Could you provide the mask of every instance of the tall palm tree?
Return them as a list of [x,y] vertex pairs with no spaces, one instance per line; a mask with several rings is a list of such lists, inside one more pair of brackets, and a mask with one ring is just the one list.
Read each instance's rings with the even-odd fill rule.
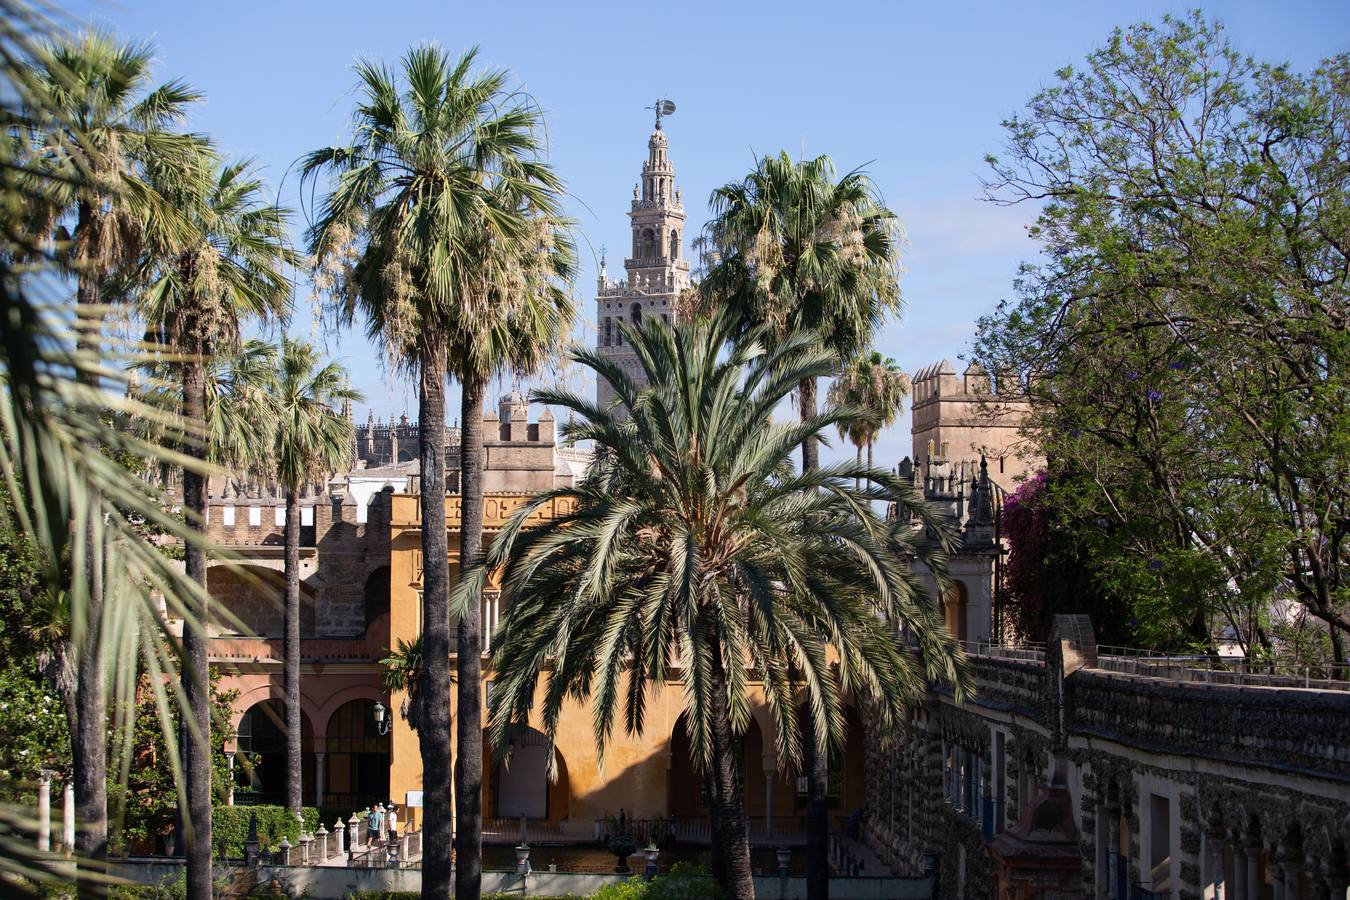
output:
[[[539,205],[556,206],[557,181],[544,166],[535,166],[532,171],[493,186],[493,217],[485,216],[470,246],[474,264],[464,267],[464,315],[457,316],[450,345],[451,372],[461,382],[461,572],[472,568],[481,562],[483,541],[483,397],[488,379],[506,367],[521,375],[535,371],[570,333],[574,309],[566,287],[575,272],[575,250],[565,223],[552,212],[539,211]],[[476,898],[481,893],[482,769],[481,651],[483,641],[480,604],[459,610],[456,674],[457,688],[456,831],[457,857],[455,897]],[[516,200],[510,196],[524,178],[533,196]]]
[[507,238],[520,206],[497,209],[494,197],[549,210],[548,172],[532,159],[538,114],[510,93],[505,72],[475,70],[476,48],[454,59],[434,45],[412,47],[403,57],[397,73],[378,63],[357,63],[359,100],[353,115],[351,143],[313,151],[302,164],[302,182],[327,174],[333,179],[309,233],[318,286],[334,292],[339,319],[349,322],[361,311],[371,336],[386,345],[395,364],[419,374],[419,454],[421,481],[424,664],[421,672],[419,734],[425,797],[423,895],[441,898],[449,894],[452,878],[449,568],[445,514],[445,385],[451,333],[484,313],[473,305],[495,302],[495,294],[465,295],[477,257],[470,252],[486,221]]
[[[574,357],[610,385],[631,416],[627,420],[573,393],[541,391],[535,398],[573,410],[579,418],[567,437],[594,441],[597,461],[580,484],[544,493],[527,503],[495,540],[484,566],[465,580],[465,594],[482,587],[489,571],[501,571],[508,610],[500,631],[490,726],[495,746],[504,748],[517,728],[531,724],[539,676],[548,670],[536,719],[552,741],[568,695],[592,698],[595,736],[602,757],[621,710],[626,731],[641,732],[651,686],[678,677],[684,686],[693,756],[708,795],[715,878],[731,898],[754,897],[743,797],[737,778],[737,754],[752,711],[751,672],[762,682],[764,702],[775,725],[775,750],[784,766],[800,761],[799,684],[804,688],[806,717],[836,747],[842,738],[844,694],[873,703],[882,725],[897,725],[931,679],[951,681],[959,694],[969,689],[969,673],[909,564],[917,558],[943,572],[954,525],[896,476],[848,462],[807,472],[795,472],[790,458],[805,436],[831,427],[851,410],[834,410],[797,425],[774,421],[773,410],[801,380],[827,374],[835,363],[812,337],[792,333],[766,351],[756,340],[726,346],[736,322],[726,316],[670,328],[654,316],[627,332],[649,382],[642,388],[598,352],[578,349]],[[888,524],[873,512],[871,501],[883,498],[916,516],[938,539],[931,540],[904,515]],[[575,511],[556,521],[530,525],[530,516],[557,498],[573,500]],[[895,628],[904,627],[914,643],[901,646]],[[870,483],[865,491],[851,487],[858,475]]]
[[910,389],[910,380],[893,358],[884,358],[877,350],[858,355],[834,380],[827,396],[827,402],[832,406],[851,406],[862,411],[858,416],[838,424],[839,435],[855,446],[859,462],[865,447],[868,467],[873,465],[873,447],[878,436],[883,429],[893,424],[903,410],[903,402]]
[[[40,102],[51,116],[34,153],[47,180],[41,207],[34,215],[46,219],[54,235],[54,247],[77,282],[76,297],[82,320],[76,350],[94,359],[100,355],[103,279],[147,237],[166,240],[184,237],[188,228],[181,214],[144,180],[146,164],[184,160],[194,154],[193,140],[177,132],[188,107],[202,96],[178,80],[156,85],[151,81],[152,45],[121,43],[106,33],[92,32],[37,47],[31,57]],[[78,820],[77,849],[84,859],[104,857],[107,843],[106,744],[107,701],[101,640],[96,631],[76,627],[64,652],[75,666],[72,732],[73,778]],[[89,569],[81,574],[88,583],[88,624],[94,630],[102,620],[103,586],[106,576],[91,556]],[[80,372],[91,389],[98,385],[97,368],[90,366]]]
[[[186,444],[186,455],[203,461],[209,458],[207,366],[212,355],[238,347],[242,321],[284,319],[290,310],[291,286],[283,269],[300,261],[287,242],[288,211],[270,202],[264,186],[247,161],[224,163],[205,144],[187,166],[153,166],[150,174],[158,189],[186,211],[194,229],[191,240],[151,248],[135,277],[133,298],[152,335],[179,354],[175,366],[181,390],[181,417],[195,439]],[[187,784],[184,811],[188,897],[201,900],[211,897],[211,812],[210,703],[206,625],[210,613],[206,609],[193,628],[185,622],[182,640],[183,666],[182,690],[187,706],[180,742]],[[183,505],[191,527],[204,534],[207,509],[207,479],[194,466],[183,467]],[[201,543],[185,548],[187,576],[205,591],[207,555]]]
[[[836,181],[834,164],[827,155],[794,162],[786,152],[764,157],[744,179],[717,188],[710,199],[714,218],[707,228],[715,262],[701,286],[699,302],[706,306],[726,305],[738,313],[742,331],[766,327],[778,337],[801,329],[815,334],[840,365],[867,346],[885,317],[900,310],[897,218],[884,204],[867,174],[855,169]],[[828,895],[828,818],[826,802],[828,766],[821,735],[809,735],[806,744],[808,897],[820,900]],[[803,378],[796,393],[802,422],[816,415],[817,383],[814,376]],[[802,466],[807,472],[819,466],[818,436],[811,432],[802,442]]]
[[363,399],[362,395],[348,386],[348,373],[334,361],[323,365],[314,346],[283,336],[271,389],[276,425],[272,456],[275,477],[285,492],[286,508],[285,538],[284,677],[287,746],[286,757],[286,804],[299,820],[301,816],[301,771],[302,749],[300,694],[300,495],[304,485],[339,470],[350,460],[355,430],[352,421],[337,410],[334,405]]

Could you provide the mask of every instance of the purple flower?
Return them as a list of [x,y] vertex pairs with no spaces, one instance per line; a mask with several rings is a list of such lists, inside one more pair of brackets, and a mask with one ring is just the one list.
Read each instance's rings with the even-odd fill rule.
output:
[[1157,559],[1151,559],[1148,564],[1148,568],[1152,571],[1160,571],[1163,567],[1162,561]]
[[1157,402],[1161,400],[1163,396],[1161,392],[1155,389],[1150,389],[1146,395],[1148,400],[1152,402]]
[[1186,363],[1182,361],[1174,361],[1169,364],[1169,368],[1175,371],[1179,371],[1187,369]]
[[1132,381],[1136,380],[1140,377],[1140,373],[1137,371],[1132,371],[1127,374],[1127,378]]

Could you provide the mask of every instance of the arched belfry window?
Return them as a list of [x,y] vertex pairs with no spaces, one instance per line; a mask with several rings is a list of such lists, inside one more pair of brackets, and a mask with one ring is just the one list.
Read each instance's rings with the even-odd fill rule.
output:
[[640,303],[634,303],[631,308],[630,313],[630,317],[631,323],[635,326],[640,324],[642,310]]
[[656,237],[653,229],[649,228],[643,230],[641,258],[653,258],[656,254]]
[[612,344],[613,328],[612,318],[606,317],[604,321],[604,327],[603,346],[609,346]]
[[670,236],[669,258],[674,259],[679,259],[679,234],[678,230],[672,229]]

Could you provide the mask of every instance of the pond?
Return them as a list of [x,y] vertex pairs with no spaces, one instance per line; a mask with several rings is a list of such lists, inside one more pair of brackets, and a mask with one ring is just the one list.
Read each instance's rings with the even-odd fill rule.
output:
[[[558,872],[595,873],[613,872],[617,861],[616,857],[605,849],[594,845],[562,846],[536,844],[532,846],[530,861],[534,871],[547,871],[550,864],[556,865]],[[688,862],[708,868],[711,862],[711,851],[705,847],[682,845],[662,847],[658,860],[658,866],[663,873],[677,862]],[[508,845],[484,845],[482,853],[484,870],[511,871],[515,869],[515,848]],[[774,849],[760,848],[751,850],[751,866],[756,873],[776,874],[778,870],[776,853]],[[792,876],[806,875],[806,855],[804,847],[793,848],[788,870]],[[629,858],[629,868],[639,874],[644,867],[644,857],[640,851]]]

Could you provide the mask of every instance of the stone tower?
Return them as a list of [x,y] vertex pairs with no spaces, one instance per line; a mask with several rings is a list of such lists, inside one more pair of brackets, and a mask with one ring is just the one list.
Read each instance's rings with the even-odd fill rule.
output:
[[[619,323],[638,324],[643,316],[659,314],[666,323],[673,320],[678,294],[689,284],[689,266],[683,251],[685,219],[680,190],[674,185],[674,170],[667,153],[668,143],[659,121],[648,142],[649,155],[643,165],[640,184],[634,187],[629,214],[632,232],[632,255],[624,261],[627,279],[616,281],[609,279],[602,256],[596,297],[597,347],[601,353],[615,362],[631,377],[641,380],[640,367],[631,347],[621,331]],[[604,383],[597,385],[597,401],[602,404],[610,402],[614,394]]]

